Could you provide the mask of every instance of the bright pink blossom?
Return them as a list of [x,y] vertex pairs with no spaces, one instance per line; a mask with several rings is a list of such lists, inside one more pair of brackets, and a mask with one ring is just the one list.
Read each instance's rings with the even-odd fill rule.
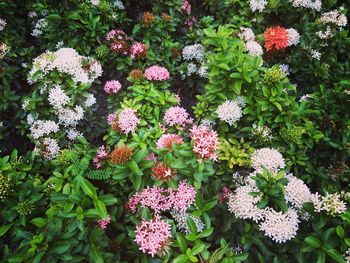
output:
[[166,68],[156,65],[149,67],[145,70],[144,75],[147,80],[160,81],[168,80],[170,77],[169,71]]
[[190,27],[194,26],[197,21],[197,20],[193,15],[192,17],[187,19],[185,22],[185,26]]
[[217,152],[219,142],[218,141],[218,137],[217,133],[207,126],[202,125],[200,126],[193,126],[193,127],[190,131],[190,136],[194,141],[193,152],[198,155],[199,159],[206,159],[217,160],[218,156]]
[[230,189],[226,186],[223,186],[221,192],[218,193],[218,202],[219,204],[224,203],[224,202],[229,200],[230,194],[232,193]]
[[167,223],[161,220],[159,216],[155,216],[154,218],[149,221],[143,220],[137,227],[135,233],[135,242],[139,245],[139,249],[144,253],[149,253],[153,258],[155,254],[160,256],[164,255],[168,251],[168,247],[170,243],[169,239],[171,238],[171,226]]
[[146,157],[145,156],[145,160],[152,161],[157,161],[157,157],[153,152],[151,153]]
[[106,147],[102,145],[101,147],[100,145],[98,152],[96,154],[95,159],[94,157],[93,162],[94,166],[98,169],[101,168],[103,164],[101,163],[105,160],[108,159],[109,154],[105,148]]
[[130,49],[130,55],[132,59],[137,58],[142,58],[146,57],[147,53],[147,46],[144,44],[140,42],[137,42],[133,44]]
[[181,10],[189,15],[190,15],[191,11],[191,7],[190,3],[186,0],[183,0],[182,3]]
[[179,184],[178,189],[175,191],[169,188],[168,190],[169,194],[169,199],[171,200],[172,204],[172,209],[178,211],[185,211],[194,203],[196,195],[196,191],[194,187],[190,185],[185,181],[181,181]]
[[101,229],[106,229],[108,225],[109,224],[111,219],[109,215],[108,215],[107,219],[102,219],[98,221],[98,224]]
[[116,80],[110,80],[105,83],[104,88],[105,92],[109,94],[116,94],[121,88],[122,87],[120,82]]
[[165,114],[164,119],[167,125],[171,126],[175,126],[178,125],[182,127],[193,122],[193,119],[189,117],[189,115],[185,109],[181,107],[177,106],[173,106],[168,109]]
[[137,116],[134,109],[128,108],[121,111],[118,116],[118,120],[117,122],[118,128],[122,133],[127,134],[136,130],[138,123],[139,125],[140,120]]
[[108,114],[107,117],[107,122],[109,125],[113,125],[112,124],[117,118],[117,117],[116,113],[110,113],[112,114]]

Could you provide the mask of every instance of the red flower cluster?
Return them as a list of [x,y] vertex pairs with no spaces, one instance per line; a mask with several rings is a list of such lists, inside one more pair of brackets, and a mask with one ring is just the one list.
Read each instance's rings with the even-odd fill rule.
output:
[[284,28],[280,26],[277,26],[273,27],[269,27],[264,33],[265,45],[264,45],[266,50],[268,51],[275,50],[281,50],[285,49],[288,45],[288,31]]
[[174,170],[165,163],[163,162],[159,162],[153,167],[152,168],[153,176],[157,179],[163,181],[168,181],[172,179],[175,175],[176,174]]

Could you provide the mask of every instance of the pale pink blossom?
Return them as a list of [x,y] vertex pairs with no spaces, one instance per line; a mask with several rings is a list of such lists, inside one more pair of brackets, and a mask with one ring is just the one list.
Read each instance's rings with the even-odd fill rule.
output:
[[193,151],[200,159],[210,159],[216,161],[218,157],[217,151],[219,142],[218,140],[218,136],[216,132],[207,126],[202,125],[200,126],[193,126],[193,127],[190,131],[190,137],[194,140]]
[[189,15],[190,15],[191,11],[191,7],[190,3],[186,0],[183,0],[182,3],[181,10]]
[[144,75],[147,80],[161,81],[168,80],[170,77],[169,71],[166,68],[156,65],[149,67],[145,70]]
[[132,59],[137,58],[142,58],[146,57],[147,53],[147,46],[144,44],[140,42],[137,42],[133,44],[130,49],[130,55]]
[[175,126],[177,125],[183,127],[188,124],[191,124],[193,121],[193,119],[189,117],[189,115],[185,109],[181,107],[177,106],[173,106],[168,109],[165,114],[164,119],[167,125],[171,126]]
[[183,142],[183,140],[179,135],[175,134],[163,134],[158,140],[156,144],[156,145],[158,149],[167,148],[171,149],[173,144],[182,144]]
[[109,94],[115,94],[120,90],[122,86],[120,82],[117,80],[110,80],[105,83],[104,88],[105,92]]
[[164,255],[168,251],[168,247],[170,243],[169,239],[171,238],[171,226],[167,223],[161,220],[159,216],[155,216],[154,218],[149,221],[143,220],[137,227],[135,233],[135,242],[139,245],[139,249],[144,253],[149,253],[153,258],[155,254],[160,256]]
[[102,219],[98,221],[98,224],[101,229],[106,229],[109,224],[111,219],[109,215],[108,215],[107,219]]
[[138,123],[139,125],[140,120],[137,116],[134,109],[128,108],[121,111],[118,116],[118,119],[117,123],[118,127],[122,133],[127,134],[136,130]]
[[190,185],[185,181],[181,181],[179,184],[178,189],[175,191],[170,188],[168,189],[169,195],[169,199],[171,200],[172,204],[172,209],[176,211],[185,211],[194,203],[196,195],[196,191],[194,187]]
[[145,160],[153,161],[157,161],[157,157],[153,152],[151,153],[146,157],[145,156]]
[[107,117],[107,123],[110,125],[112,125],[113,122],[116,121],[117,117],[116,113],[110,113],[112,114],[108,114]]
[[98,169],[102,167],[102,161],[107,159],[109,155],[106,149],[105,150],[105,146],[101,145],[103,146],[100,146],[98,152],[96,154],[95,158],[93,159],[93,163],[95,167],[96,168]]

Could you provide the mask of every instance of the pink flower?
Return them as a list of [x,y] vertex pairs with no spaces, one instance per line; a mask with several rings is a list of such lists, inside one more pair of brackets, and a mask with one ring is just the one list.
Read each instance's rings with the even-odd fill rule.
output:
[[140,120],[135,113],[135,110],[131,109],[132,108],[128,108],[123,110],[119,113],[118,118],[117,124],[119,129],[122,133],[127,134],[136,130],[138,123],[139,125]]
[[171,149],[173,144],[182,144],[183,142],[182,138],[176,134],[163,134],[158,140],[156,144],[156,145],[158,149],[167,148]]
[[187,124],[191,124],[193,121],[193,119],[189,117],[189,115],[185,109],[181,107],[177,106],[173,106],[167,110],[165,114],[164,119],[167,125],[171,126],[175,126],[178,125],[182,127],[183,127]]
[[182,3],[181,10],[189,15],[190,15],[191,11],[191,7],[190,3],[186,0],[183,0]]
[[122,87],[120,82],[116,80],[110,80],[105,83],[104,88],[105,92],[109,94],[116,94],[121,88]]
[[130,49],[130,55],[132,59],[137,58],[142,58],[146,57],[147,53],[147,49],[148,50],[146,45],[140,42],[137,42],[133,44]]
[[197,21],[197,20],[193,15],[192,17],[186,20],[185,22],[185,26],[190,27],[194,26]]
[[139,249],[144,253],[149,253],[153,258],[156,254],[161,256],[164,255],[167,251],[170,243],[169,239],[171,236],[171,226],[167,223],[161,220],[159,216],[155,216],[154,218],[149,221],[144,220],[136,227],[135,236],[135,241],[140,247]]
[[145,160],[152,161],[157,161],[157,157],[153,152],[151,153],[146,157],[145,156]]
[[193,126],[193,127],[190,131],[190,136],[194,141],[193,152],[198,155],[199,159],[206,159],[217,160],[218,156],[216,152],[218,148],[218,137],[217,133],[208,127],[203,125],[199,126]]
[[98,221],[98,224],[101,229],[106,229],[108,224],[109,224],[111,219],[109,215],[108,215],[107,219],[102,219]]
[[169,199],[171,200],[172,204],[172,209],[178,211],[185,211],[194,203],[196,195],[196,191],[194,187],[190,185],[185,181],[181,181],[179,184],[177,191],[175,191],[170,188],[168,189],[169,195]]
[[102,163],[101,163],[102,161],[107,159],[109,155],[105,148],[106,147],[102,145],[101,147],[100,145],[98,152],[96,154],[95,158],[93,159],[93,163],[96,168],[98,169],[102,167]]
[[168,80],[170,77],[169,72],[166,68],[156,65],[149,67],[145,70],[144,75],[146,79],[152,81],[150,80],[159,81]]
[[232,193],[230,189],[226,186],[223,186],[221,192],[218,193],[218,203],[220,204],[224,202],[229,200],[230,194]]
[[107,118],[107,122],[109,125],[113,125],[112,124],[117,118],[116,113],[110,113],[112,114],[108,114]]

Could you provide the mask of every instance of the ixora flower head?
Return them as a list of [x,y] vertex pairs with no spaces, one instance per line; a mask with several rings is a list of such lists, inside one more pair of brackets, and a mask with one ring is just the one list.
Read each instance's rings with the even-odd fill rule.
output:
[[37,72],[40,72],[42,77],[54,70],[71,76],[74,82],[89,83],[93,82],[96,78],[102,75],[102,68],[100,63],[92,58],[80,56],[74,49],[70,48],[61,48],[54,52],[47,51],[38,57],[34,59],[33,66],[29,74],[28,81],[30,82],[34,82],[38,80]]
[[190,136],[191,138],[194,142],[193,148],[193,152],[201,159],[207,159],[216,161],[218,157],[217,151],[219,142],[217,133],[209,127],[204,125],[199,125],[201,126],[193,126],[191,130],[190,131]]
[[128,134],[135,131],[140,121],[136,114],[136,111],[130,108],[128,108],[123,110],[119,113],[119,114],[117,118],[117,129],[121,132],[125,134]]
[[163,134],[158,140],[156,144],[156,145],[158,149],[166,148],[171,149],[173,144],[179,144],[179,145],[183,143],[183,140],[179,135],[175,134]]
[[171,226],[167,223],[161,220],[160,216],[156,216],[149,221],[143,220],[137,227],[135,233],[135,242],[139,245],[139,249],[144,253],[148,253],[153,257],[156,255],[163,256],[167,251],[170,243],[171,233]]
[[122,30],[112,30],[107,34],[106,39],[111,42],[110,49],[114,52],[124,55],[126,55],[130,52],[129,51],[130,40],[126,33]]
[[131,160],[133,154],[133,150],[126,145],[121,145],[123,146],[116,147],[111,153],[111,162],[115,164],[121,165],[125,164]]
[[193,119],[189,117],[189,115],[185,109],[181,107],[177,106],[172,106],[174,107],[170,107],[166,112],[164,116],[164,119],[167,125],[171,126],[175,126],[177,125],[183,127],[187,125],[187,124],[191,124],[193,121]]
[[137,58],[145,58],[147,55],[147,51],[148,49],[146,45],[140,42],[137,42],[133,44],[130,49],[130,55],[132,59]]
[[156,65],[149,67],[145,70],[144,75],[147,80],[154,81],[161,81],[168,80],[170,77],[169,71],[166,68]]
[[152,168],[152,172],[153,172],[152,176],[161,181],[168,181],[172,179],[176,174],[175,170],[170,167],[164,162],[157,162]]
[[233,100],[227,100],[217,108],[216,112],[219,119],[227,123],[231,126],[242,117],[243,113],[241,107],[242,104],[237,100],[231,101]]
[[285,166],[284,158],[283,157],[277,150],[269,148],[260,148],[262,149],[255,150],[251,157],[252,167],[258,171],[260,171],[265,168],[266,169],[271,171],[275,171],[279,169],[284,168]]
[[118,93],[118,92],[121,88],[122,87],[121,83],[117,80],[109,80],[111,81],[107,81],[104,86],[104,91],[109,94],[114,94]]
[[270,27],[264,32],[265,46],[266,51],[277,50],[284,50],[288,45],[288,31],[284,28],[280,26],[272,26],[274,27]]

